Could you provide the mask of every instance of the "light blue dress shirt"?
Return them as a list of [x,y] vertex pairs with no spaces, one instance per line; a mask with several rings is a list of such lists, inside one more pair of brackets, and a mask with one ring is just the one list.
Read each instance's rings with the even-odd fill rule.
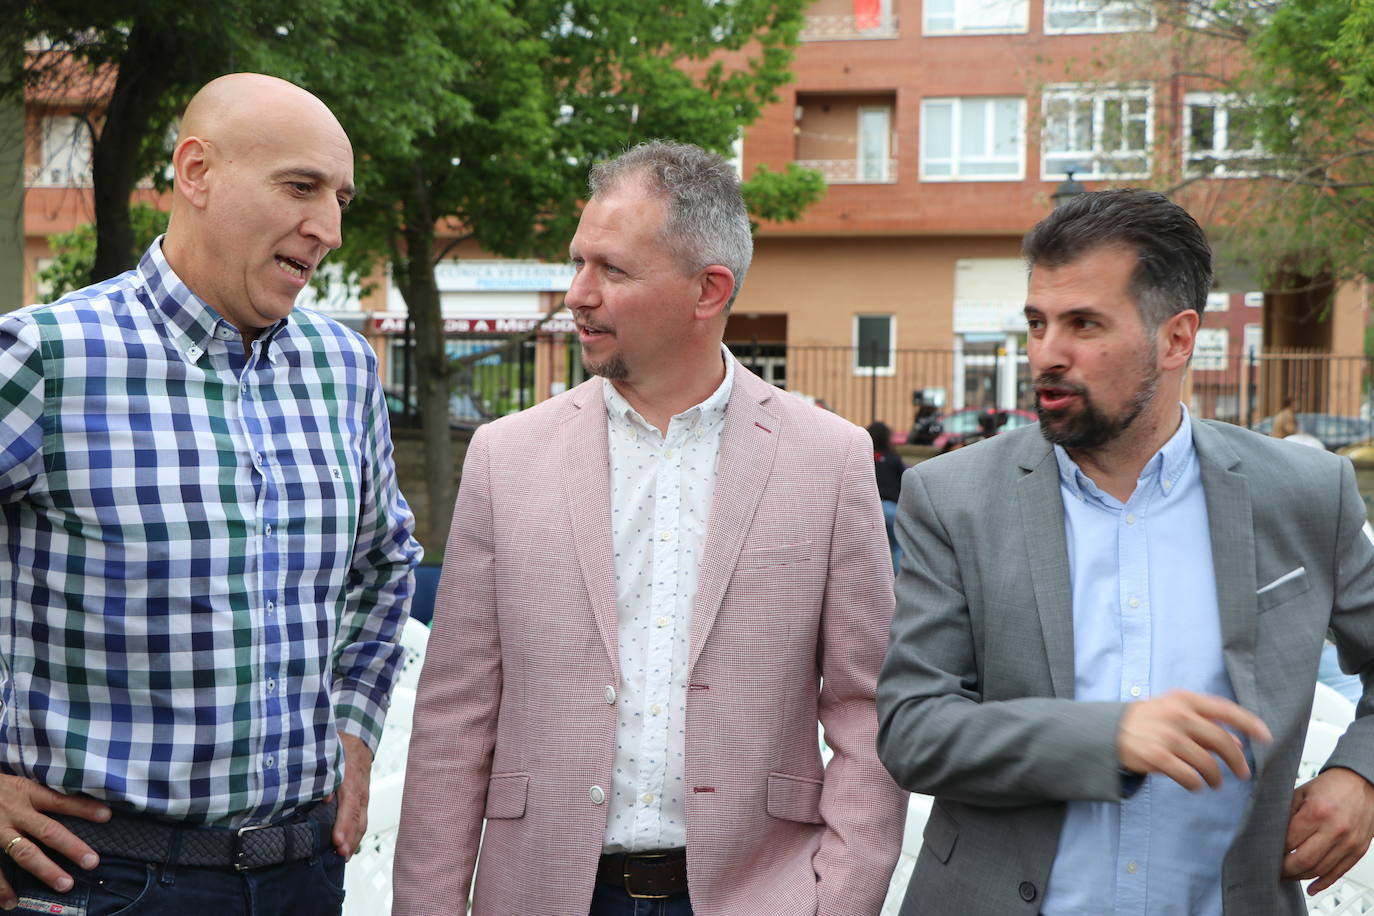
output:
[[[1235,699],[1224,664],[1207,508],[1186,407],[1179,430],[1146,465],[1129,500],[1124,504],[1098,488],[1060,447],[1056,446],[1073,592],[1075,696],[1080,701],[1134,702],[1178,688]],[[1251,785],[1224,769],[1223,787],[1191,793],[1161,774],[1150,775],[1132,796],[1117,802],[1070,802],[1042,910],[1046,916],[1199,916],[1222,913],[1220,869],[1247,806]]]

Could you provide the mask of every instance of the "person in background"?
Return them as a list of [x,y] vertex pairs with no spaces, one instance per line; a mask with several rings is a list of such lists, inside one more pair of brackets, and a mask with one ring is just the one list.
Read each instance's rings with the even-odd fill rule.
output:
[[1275,416],[1271,432],[1273,437],[1282,439],[1300,432],[1299,424],[1296,419],[1292,398],[1285,396],[1282,402],[1281,409]]
[[376,355],[359,334],[294,302],[328,252],[340,245],[342,212],[354,195],[352,149],[343,128],[319,98],[281,79],[243,72],[216,79],[197,92],[184,113],[175,150],[170,224],[132,270],[60,299],[0,316],[0,661],[0,907],[29,913],[239,916],[325,916],[340,913],[344,864],[365,832],[371,762],[386,714],[420,547],[412,537],[413,517],[398,490]]
[[884,512],[887,535],[895,574],[898,570],[901,553],[895,534],[894,525],[901,489],[901,480],[906,467],[901,457],[892,446],[890,428],[882,421],[874,421],[866,429],[872,439],[877,487]]

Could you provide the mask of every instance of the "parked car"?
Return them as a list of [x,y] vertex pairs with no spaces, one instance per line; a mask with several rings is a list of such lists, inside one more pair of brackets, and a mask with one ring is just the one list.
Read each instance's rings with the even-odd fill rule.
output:
[[[943,453],[973,437],[981,437],[985,435],[983,424],[980,419],[986,412],[984,408],[963,408],[946,414],[940,418],[940,431],[933,439],[932,444],[937,453]],[[1005,420],[997,427],[997,431],[1006,431],[1038,422],[1038,418],[1035,413],[1020,409],[1012,409],[1001,412],[1005,414]]]
[[[1357,442],[1374,437],[1374,420],[1323,413],[1296,413],[1299,430],[1302,434],[1314,436],[1331,452]],[[1274,420],[1272,415],[1252,425],[1251,429],[1266,435],[1271,434]]]

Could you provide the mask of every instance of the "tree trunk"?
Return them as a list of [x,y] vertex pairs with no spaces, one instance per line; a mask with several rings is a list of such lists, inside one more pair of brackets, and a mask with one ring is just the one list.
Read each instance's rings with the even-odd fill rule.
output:
[[449,422],[449,364],[443,332],[440,298],[434,275],[434,220],[427,217],[425,203],[412,199],[404,235],[406,243],[404,275],[401,286],[408,311],[414,323],[416,384],[421,421],[429,522],[421,540],[431,556],[437,556],[445,544],[453,510],[454,453]]
[[172,85],[172,74],[181,69],[175,60],[177,53],[185,53],[174,38],[151,31],[145,26],[135,24],[128,40],[127,50],[119,65],[117,79],[104,122],[109,129],[102,128],[94,139],[92,160],[96,227],[96,251],[90,282],[99,282],[127,270],[136,263],[139,253],[134,251],[134,236],[129,213],[130,197],[141,174],[140,149],[162,97]]

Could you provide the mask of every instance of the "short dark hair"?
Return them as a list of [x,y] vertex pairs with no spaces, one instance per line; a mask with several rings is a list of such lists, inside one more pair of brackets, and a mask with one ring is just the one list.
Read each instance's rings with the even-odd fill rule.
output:
[[591,170],[588,184],[593,197],[609,190],[628,177],[642,178],[651,191],[660,195],[667,207],[667,215],[661,238],[688,275],[715,263],[731,270],[735,284],[727,310],[739,293],[752,258],[753,242],[748,213],[734,168],[722,157],[692,144],[655,139],[640,144],[613,159],[596,163]]
[[1158,192],[1127,188],[1085,193],[1061,205],[1026,234],[1022,252],[1032,270],[1036,266],[1061,267],[1105,246],[1131,249],[1138,257],[1130,287],[1145,326],[1152,331],[1176,314],[1192,308],[1201,316],[1205,308],[1213,277],[1211,248],[1201,227],[1186,210]]

